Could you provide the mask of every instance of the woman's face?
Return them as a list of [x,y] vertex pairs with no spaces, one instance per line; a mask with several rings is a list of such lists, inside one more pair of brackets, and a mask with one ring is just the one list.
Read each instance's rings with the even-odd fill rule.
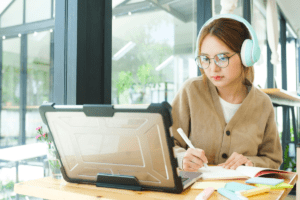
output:
[[240,58],[237,54],[233,55],[235,52],[228,47],[223,41],[216,37],[211,35],[207,35],[204,39],[202,43],[200,51],[200,55],[204,55],[208,57],[208,58],[212,58],[216,55],[224,53],[228,57],[233,56],[229,60],[229,65],[225,68],[221,68],[215,64],[213,59],[210,60],[210,64],[208,68],[204,69],[204,71],[209,80],[218,88],[226,88],[234,86],[242,83],[242,63]]

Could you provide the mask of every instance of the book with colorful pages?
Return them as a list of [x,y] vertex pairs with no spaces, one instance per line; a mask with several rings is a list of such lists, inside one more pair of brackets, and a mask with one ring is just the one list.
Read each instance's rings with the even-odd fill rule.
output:
[[262,177],[278,178],[282,179],[291,177],[296,173],[286,171],[268,168],[255,167],[243,166],[239,166],[236,170],[226,169],[220,166],[209,166],[208,169],[202,168],[201,167],[198,171],[203,173],[202,178],[204,180],[218,180],[243,179],[247,179],[257,177]]
[[286,171],[280,170],[276,171],[272,170],[265,170],[263,171],[259,171],[261,172],[257,173],[255,177],[264,176],[262,175],[271,174],[276,174],[289,173]]

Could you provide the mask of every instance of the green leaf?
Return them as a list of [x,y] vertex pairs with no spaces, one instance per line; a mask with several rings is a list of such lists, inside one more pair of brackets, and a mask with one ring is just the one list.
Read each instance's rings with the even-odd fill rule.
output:
[[132,73],[130,72],[121,71],[119,74],[119,78],[117,82],[116,81],[116,86],[118,91],[118,95],[119,95],[132,86],[133,82]]
[[14,187],[14,182],[12,181],[10,181],[3,187],[9,190],[13,189]]
[[57,168],[61,167],[60,166],[58,160],[50,160],[48,161],[52,169]]
[[145,85],[149,84],[152,80],[151,75],[150,77],[151,72],[153,69],[151,65],[149,64],[144,64],[146,65],[141,65],[138,69],[137,75],[139,80],[141,84],[141,85]]

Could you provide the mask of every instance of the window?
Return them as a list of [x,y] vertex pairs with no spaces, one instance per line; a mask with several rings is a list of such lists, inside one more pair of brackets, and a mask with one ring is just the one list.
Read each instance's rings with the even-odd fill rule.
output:
[[274,75],[275,87],[278,88],[282,89],[282,71],[281,58],[282,60],[281,55],[281,51],[280,34],[280,22],[278,18],[279,39],[278,48],[276,49],[278,49],[277,53],[278,51],[278,55],[279,63],[277,65],[273,66],[274,68]]
[[[42,0],[37,2],[32,0],[13,0],[5,0],[0,6],[0,29],[5,30],[0,32],[0,46],[2,43],[2,48],[0,48],[0,55],[2,58],[2,78],[1,83],[2,92],[1,96],[0,125],[0,148],[26,143],[31,143],[36,142],[35,136],[36,132],[35,127],[43,125],[41,118],[38,111],[38,107],[45,101],[50,101],[52,97],[52,86],[53,72],[51,64],[51,57],[53,37],[54,21],[52,16],[53,10],[52,0]],[[33,22],[38,24],[34,27],[44,27],[41,29],[36,28],[31,30],[27,24]],[[22,75],[21,70],[24,65],[28,68],[24,79]],[[25,96],[21,95],[24,90],[21,88],[27,88]],[[25,19],[22,18],[25,13]]]
[[[222,8],[221,4],[221,0],[215,0],[211,1],[213,2],[213,16],[218,15],[221,13]],[[234,8],[234,12],[233,14],[243,17],[243,0],[238,0],[237,3],[237,5],[235,9]],[[229,1],[226,1],[226,3],[229,3]]]
[[[42,125],[38,108],[45,101],[50,101],[51,92],[52,92],[50,69],[50,43],[51,31],[43,31],[32,33],[27,35],[28,46],[27,69],[27,95],[26,118],[26,136],[27,140],[26,143],[34,143],[35,141],[36,132],[35,128]],[[43,130],[47,130],[46,126],[43,126]]]
[[[287,91],[294,95],[297,95],[297,62],[297,56],[296,35],[287,23],[287,37],[286,46],[286,50],[287,74]],[[294,109],[295,113],[295,116],[298,116],[298,109]],[[290,126],[291,128],[293,127],[292,122],[292,118],[290,117]],[[294,135],[295,134],[291,131],[291,136],[293,142]],[[296,134],[297,133],[300,131],[296,130]],[[292,116],[291,113],[290,111],[290,115],[291,117]]]
[[[165,1],[166,3],[162,4],[146,1],[133,0],[129,1],[123,1],[113,0],[112,43],[112,104],[136,104],[166,101],[171,102],[183,82],[187,79],[191,77],[197,76],[197,68],[194,59],[194,53],[197,34],[196,27],[196,0],[178,1]],[[164,6],[170,6],[170,11],[163,10]]]
[[287,63],[287,78],[288,76],[287,83],[287,89],[290,93],[291,92],[296,95],[297,76],[296,69],[296,41],[295,34],[293,34],[291,29],[287,27],[287,34],[286,49],[287,59],[286,57]]
[[19,25],[23,23],[23,0],[15,0],[9,7],[6,11],[2,13],[1,20],[1,28],[6,27],[17,25]]
[[254,3],[253,7],[252,22],[253,29],[255,30],[258,40],[259,46],[260,46],[261,54],[260,58],[256,64],[255,62],[254,69],[254,85],[260,88],[266,88],[267,72],[267,44],[266,31],[267,33],[266,26],[266,9],[265,5],[266,6],[264,2],[259,0],[255,0]]
[[0,14],[2,14],[2,13],[9,5],[12,1],[13,0],[2,0],[0,6]]
[[21,42],[20,37],[7,39],[2,42],[2,84],[2,98],[1,103],[2,107],[1,112],[1,130],[0,128],[1,134],[0,146],[4,146],[17,145],[18,143],[19,132],[20,104],[20,60]]
[[28,23],[43,20],[52,18],[51,17],[51,0],[37,0],[39,1],[33,0],[26,0],[26,23]]

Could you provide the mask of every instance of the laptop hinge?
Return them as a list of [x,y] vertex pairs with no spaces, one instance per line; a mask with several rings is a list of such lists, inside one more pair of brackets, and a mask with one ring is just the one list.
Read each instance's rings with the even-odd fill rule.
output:
[[97,175],[97,179],[96,186],[99,187],[104,187],[113,188],[124,189],[140,191],[142,190],[142,185],[141,187],[138,180],[135,176],[121,175],[114,175],[110,174],[98,173]]

